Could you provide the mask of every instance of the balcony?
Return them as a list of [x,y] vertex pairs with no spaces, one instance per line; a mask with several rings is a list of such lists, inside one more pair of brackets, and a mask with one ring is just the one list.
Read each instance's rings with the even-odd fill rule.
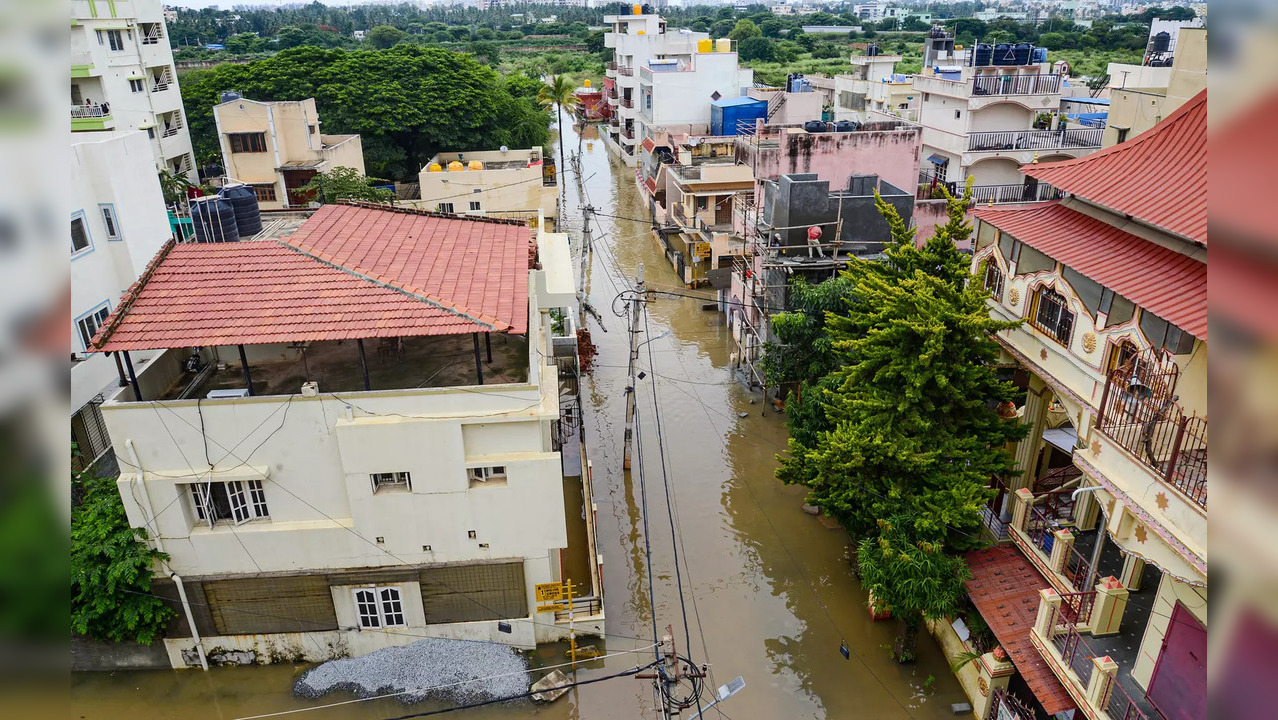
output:
[[73,78],[84,78],[101,73],[95,67],[91,53],[84,51],[76,51],[71,53],[71,71],[70,76]]
[[974,96],[987,96],[1052,94],[1060,92],[1061,82],[1061,74],[1036,74],[1034,75],[986,75],[973,78],[970,93]]
[[114,128],[114,122],[108,104],[94,104],[74,105],[70,106],[71,130],[76,131],[103,130]]
[[618,66],[616,69],[618,75],[625,77],[633,77],[633,67],[629,66]]
[[621,131],[622,137],[629,140],[633,143],[634,139],[634,132],[633,127],[624,127]]
[[622,97],[620,101],[621,107],[629,109],[633,109],[634,105],[633,97]]
[[1014,150],[1049,150],[1098,148],[1102,146],[1103,129],[1089,128],[1024,131],[969,132],[967,151],[972,152],[988,152]]
[[[1047,183],[1021,183],[997,185],[973,185],[971,206],[995,204],[1038,202],[1057,199],[1064,194]],[[916,196],[917,200],[931,200],[944,198],[942,187],[952,195],[957,195],[963,193],[963,185],[958,182],[947,182],[929,171],[921,171]]]

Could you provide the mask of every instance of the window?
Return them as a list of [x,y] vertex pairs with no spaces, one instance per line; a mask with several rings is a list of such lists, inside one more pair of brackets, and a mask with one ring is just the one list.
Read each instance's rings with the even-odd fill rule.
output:
[[149,139],[153,140],[156,139],[155,127],[147,127],[146,130]]
[[1128,136],[1129,128],[1117,128],[1117,143],[1121,143],[1127,140]]
[[101,211],[106,232],[109,240],[120,240],[121,236],[117,219],[116,219],[113,206],[108,204],[99,205]]
[[1139,353],[1137,346],[1129,340],[1124,340],[1116,345],[1111,345],[1108,361],[1106,367],[1107,374],[1136,358]]
[[1124,297],[1115,293],[1111,290],[1105,289],[1101,296],[1100,312],[1107,313],[1105,327],[1111,327],[1123,324],[1131,320],[1134,315],[1135,307],[1131,301]]
[[92,245],[86,222],[82,213],[77,213],[71,220],[71,236],[72,254],[73,256],[91,249]]
[[232,153],[263,152],[267,151],[264,132],[247,132],[245,133],[228,133],[228,137]]
[[1074,313],[1069,309],[1067,299],[1053,288],[1044,286],[1037,291],[1033,298],[1030,316],[1032,325],[1062,344],[1068,345],[1070,341],[1074,322]]
[[998,233],[997,228],[985,221],[981,221],[978,228],[974,252],[979,252],[994,243]]
[[475,487],[481,484],[498,481],[503,482],[506,480],[506,468],[503,466],[492,466],[488,467],[476,467],[467,469],[471,487]]
[[386,586],[354,589],[354,598],[359,627],[372,629],[381,628],[402,627],[406,626],[400,586]]
[[437,209],[438,212],[451,214],[455,212],[454,208],[454,204],[450,202],[443,202],[438,204]]
[[258,201],[277,201],[276,186],[273,184],[257,184],[251,186],[257,196]]
[[90,342],[109,315],[109,307],[107,303],[103,303],[102,305],[95,309],[88,315],[78,320],[77,325],[81,340],[86,351],[88,350]]
[[954,114],[955,119],[960,119],[961,117],[961,110],[955,109]]
[[101,45],[104,34],[111,51],[116,52],[124,51],[124,44],[122,34],[120,30],[106,30],[104,31],[98,31],[98,38]]
[[706,210],[708,206],[708,202],[706,196],[696,197],[696,210],[701,211]]
[[1095,319],[1106,289],[1098,283],[1091,279],[1084,276],[1075,270],[1066,266],[1062,266],[1061,277],[1069,284],[1081,301],[1088,313]]
[[1139,327],[1154,347],[1164,348],[1176,355],[1181,355],[1191,353],[1196,338],[1146,309],[1142,308],[1139,323]]
[[370,475],[372,487],[374,493],[387,488],[397,488],[405,490],[411,490],[411,480],[409,472],[391,472],[389,473],[374,473]]
[[469,201],[469,211],[481,211],[481,203],[478,201]]
[[131,92],[136,93],[140,93],[145,91],[145,82],[141,79],[130,79],[129,84]]
[[255,519],[269,518],[269,513],[261,480],[205,482],[190,484],[190,493],[197,518],[212,528],[219,522],[229,522],[239,525]]
[[986,270],[984,282],[984,288],[991,293],[995,300],[1002,301],[1005,277],[1003,273],[994,261],[991,259],[986,262]]

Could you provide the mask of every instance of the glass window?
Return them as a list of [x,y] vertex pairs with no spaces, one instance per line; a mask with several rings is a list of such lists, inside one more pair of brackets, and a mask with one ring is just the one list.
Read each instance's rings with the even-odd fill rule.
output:
[[491,466],[487,467],[476,467],[467,469],[471,487],[496,481],[504,482],[506,479],[506,468],[503,466]]
[[84,348],[87,350],[92,339],[105,321],[109,315],[109,307],[107,303],[103,303],[100,307],[96,309],[89,315],[81,319],[77,322],[77,326]]
[[252,187],[259,201],[273,201],[277,200],[276,188],[274,184],[257,184]]
[[1166,349],[1177,355],[1186,354],[1192,351],[1195,338],[1191,335],[1146,309],[1141,308],[1139,327],[1153,346]]
[[71,219],[71,231],[72,253],[73,255],[91,248],[91,241],[83,215],[77,215]]
[[124,41],[120,30],[107,30],[105,33],[111,51],[115,52],[124,51]]
[[998,240],[999,248],[1001,254],[1006,261],[1010,263],[1014,261],[1013,255],[1013,251],[1016,241],[1011,235],[1006,232],[1000,232]]
[[1043,287],[1036,292],[1030,316],[1032,325],[1062,344],[1068,345],[1071,337],[1075,314],[1069,309],[1066,298],[1051,287]]
[[373,629],[391,627],[405,627],[406,623],[402,599],[402,592],[400,586],[383,586],[379,587],[356,588],[353,593],[359,627]]
[[232,153],[266,152],[267,148],[264,132],[248,132],[246,133],[230,133],[228,136]]
[[1016,275],[1022,275],[1053,270],[1057,263],[1050,257],[1030,246],[1020,243],[1020,247],[1013,250],[1016,263]]
[[407,490],[411,490],[411,480],[410,473],[405,471],[400,472],[376,473],[369,475],[374,493],[389,488],[397,488]]
[[977,234],[975,248],[975,252],[979,252],[994,243],[998,234],[997,228],[985,221],[981,221]]
[[144,92],[145,88],[145,82],[141,79],[129,79],[129,85],[132,93],[138,93]]
[[442,202],[438,204],[437,210],[438,212],[451,214],[455,212],[454,208],[454,204],[450,202]]
[[1079,297],[1085,308],[1092,317],[1096,317],[1102,301],[1102,296],[1106,290],[1103,286],[1091,279],[1084,276],[1072,268],[1062,267],[1062,277],[1071,287]]
[[384,627],[401,627],[406,624],[402,605],[400,590],[398,587],[386,587],[379,590]]
[[481,211],[481,203],[478,201],[469,201],[469,211]]
[[113,207],[109,205],[102,205],[100,208],[107,234],[109,239],[117,240],[121,237],[118,223],[115,217]]
[[261,480],[252,480],[247,482],[235,481],[194,483],[190,485],[190,494],[197,518],[213,529],[219,521],[229,521],[237,525],[256,519],[269,518],[269,513]]
[[354,596],[359,624],[360,628],[381,628],[381,616],[378,605],[376,592],[372,589],[360,589],[354,591]]
[[992,259],[986,262],[986,270],[984,282],[984,287],[991,293],[995,300],[1001,302],[1003,297],[1005,277],[1003,272],[999,268],[997,264]]

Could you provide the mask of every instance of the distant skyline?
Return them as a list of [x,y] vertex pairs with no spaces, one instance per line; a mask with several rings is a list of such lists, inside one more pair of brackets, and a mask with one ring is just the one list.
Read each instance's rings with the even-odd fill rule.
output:
[[[211,7],[216,7],[229,10],[236,6],[278,6],[308,4],[316,0],[164,0],[164,5],[181,8],[200,9]],[[342,6],[365,4],[399,4],[405,0],[317,0],[325,5]]]

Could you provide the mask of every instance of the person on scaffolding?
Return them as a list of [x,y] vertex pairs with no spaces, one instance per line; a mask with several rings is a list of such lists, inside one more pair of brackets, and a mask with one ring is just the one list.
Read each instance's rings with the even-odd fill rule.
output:
[[807,231],[807,238],[809,258],[813,257],[812,252],[814,247],[821,258],[825,258],[824,250],[820,242],[823,232],[819,226],[810,226]]

